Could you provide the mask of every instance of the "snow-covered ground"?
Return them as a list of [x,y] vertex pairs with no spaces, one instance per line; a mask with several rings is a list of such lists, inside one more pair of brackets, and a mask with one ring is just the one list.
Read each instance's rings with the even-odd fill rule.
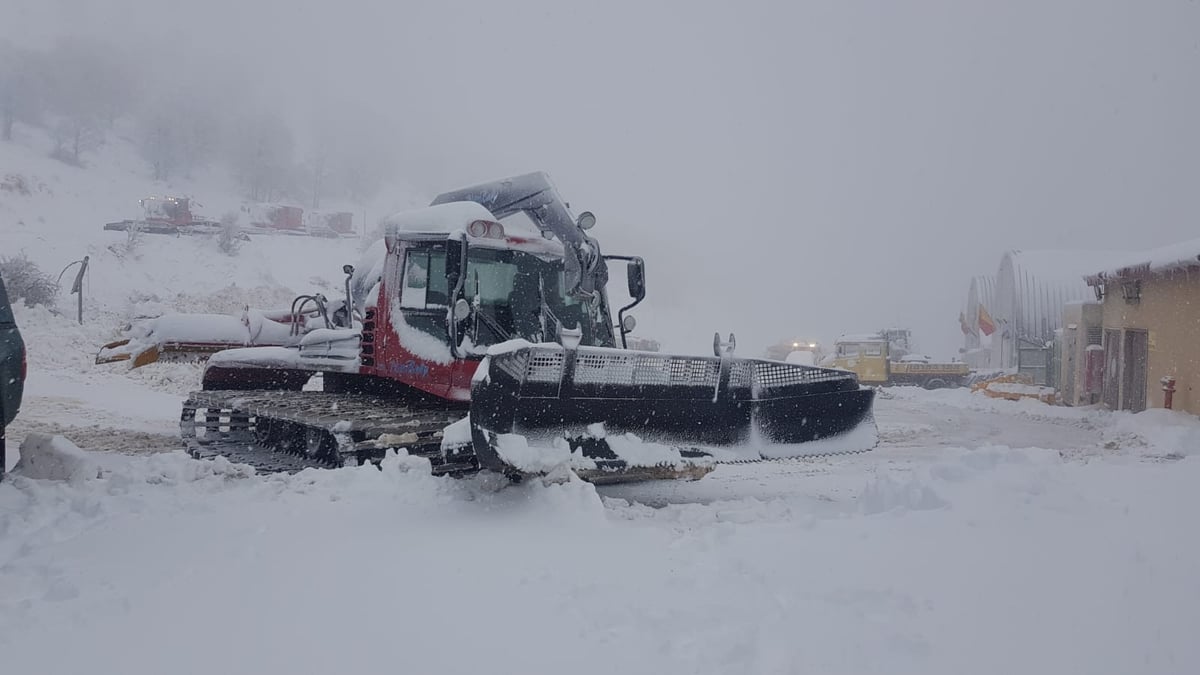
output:
[[40,149],[0,148],[39,190],[28,196],[0,192],[0,254],[23,250],[49,270],[89,253],[93,264],[83,325],[42,308],[15,308],[29,348],[30,373],[24,406],[9,433],[10,467],[18,460],[18,445],[49,447],[68,464],[24,466],[0,484],[0,672],[49,674],[380,673],[1191,673],[1199,672],[1200,548],[1188,523],[1200,506],[1200,421],[1160,410],[1134,415],[993,399],[963,391],[886,390],[876,403],[881,446],[869,454],[721,467],[702,480],[596,487],[577,482],[500,488],[488,479],[432,478],[415,459],[398,458],[374,467],[260,477],[228,463],[191,461],[178,451],[178,405],[200,376],[196,365],[159,363],[131,371],[123,364],[94,365],[95,351],[131,319],[164,311],[238,312],[243,305],[284,306],[301,290],[337,291],[340,264],[357,260],[361,242],[257,238],[231,258],[206,240],[148,236],[131,252],[122,234],[100,230],[152,189],[114,141],[105,171],[88,173],[42,161]]
[[[0,645],[6,672],[237,673],[421,672],[840,673],[1191,673],[1200,668],[1200,647],[1191,639],[1200,619],[1200,549],[1186,520],[1200,505],[1200,422],[1160,411],[1137,416],[991,399],[964,391],[887,390],[877,403],[881,447],[869,454],[719,468],[702,481],[595,487],[580,483],[497,488],[486,479],[431,478],[418,461],[391,461],[385,469],[312,470],[293,476],[254,476],[231,464],[191,461],[177,451],[173,434],[179,400],[198,372],[193,365],[155,364],[134,372],[34,357],[31,397],[13,434],[14,446],[31,432],[58,432],[85,448],[128,452],[85,452],[63,481],[15,475],[0,485]],[[71,321],[21,308],[18,317],[35,337],[71,340]]]

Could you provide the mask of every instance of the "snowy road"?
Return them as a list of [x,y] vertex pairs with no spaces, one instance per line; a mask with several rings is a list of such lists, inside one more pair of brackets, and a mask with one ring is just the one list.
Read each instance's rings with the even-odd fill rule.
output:
[[[1128,416],[995,401],[966,392],[893,391],[876,406],[882,445],[873,453],[805,461],[721,467],[703,481],[594,488],[582,483],[493,488],[482,480],[435,479],[405,464],[271,477],[248,477],[232,466],[190,461],[178,453],[90,454],[95,466],[66,482],[16,477],[0,486],[0,647],[6,672],[147,674],[479,672],[614,673],[1200,673],[1200,646],[1191,638],[1200,620],[1200,552],[1186,518],[1200,507],[1198,459],[1162,460],[1164,454],[1194,452],[1200,430],[1182,421],[1171,435]],[[87,395],[35,390],[34,402],[53,401],[81,426],[62,429],[84,446],[98,438],[154,438],[154,415],[145,415],[143,431],[110,431],[125,423]],[[34,411],[26,430],[48,423]]]
[[881,445],[872,452],[854,455],[743,465],[723,465],[702,481],[605,486],[598,489],[601,494],[656,506],[668,503],[707,502],[751,497],[756,499],[803,498],[814,500],[813,508],[854,495],[861,486],[861,478],[881,471],[890,474],[908,473],[948,455],[947,450],[1002,444],[1014,447],[1059,450],[1072,454],[1098,448],[1103,436],[1085,416],[1070,410],[1059,410],[1059,416],[1037,416],[1002,413],[1030,411],[1029,406],[1005,405],[989,400],[977,401],[963,392],[931,393],[915,390],[888,391],[877,399],[875,411]]

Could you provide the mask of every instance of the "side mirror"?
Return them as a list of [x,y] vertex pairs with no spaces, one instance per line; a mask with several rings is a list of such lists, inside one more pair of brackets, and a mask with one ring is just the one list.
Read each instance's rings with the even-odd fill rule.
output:
[[451,240],[447,242],[446,261],[446,276],[449,290],[452,292],[456,290],[463,271],[463,267],[466,256],[466,250],[467,244],[465,240],[458,242]]
[[455,321],[464,321],[470,314],[471,310],[470,305],[467,300],[463,298],[459,298],[455,303],[453,307],[453,316]]
[[345,264],[342,268],[344,274],[349,275],[353,275],[355,268],[349,264]]
[[628,292],[633,299],[640,301],[644,299],[646,294],[644,261],[640,258],[633,258],[627,266],[627,270]]
[[596,223],[596,217],[591,211],[585,211],[578,216],[576,223],[579,228],[583,230],[590,230]]
[[627,334],[633,332],[636,326],[637,322],[633,315],[625,315],[621,322],[621,330]]

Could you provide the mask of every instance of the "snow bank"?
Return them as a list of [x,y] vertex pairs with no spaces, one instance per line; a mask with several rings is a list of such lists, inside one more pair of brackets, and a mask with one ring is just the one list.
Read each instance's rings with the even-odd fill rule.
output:
[[670,466],[676,467],[688,464],[708,464],[709,460],[691,459],[685,461],[677,447],[644,440],[636,435],[631,433],[612,435],[607,433],[602,422],[588,426],[588,435],[594,438],[604,439],[612,451],[631,466],[638,467]]
[[443,429],[442,449],[466,445],[472,443],[472,435],[469,417],[465,417],[449,425]]
[[1170,457],[1200,456],[1200,418],[1178,411],[1158,408],[1136,413],[1121,412],[1113,415],[1112,426],[1109,432],[1115,439],[1115,444],[1127,446],[1131,445],[1143,447],[1146,453]]
[[572,455],[569,447],[565,443],[531,444],[525,435],[510,433],[508,434],[498,434],[495,449],[502,460],[521,471],[535,474],[550,473],[570,464]]
[[[496,452],[503,460],[522,471],[534,474],[561,475],[570,469],[581,470],[597,469],[595,461],[586,457],[579,451],[572,452],[569,443],[562,437],[539,435],[533,439],[518,433],[497,435]],[[706,463],[706,460],[684,460],[678,448],[647,441],[631,433],[617,434],[608,434],[601,423],[589,425],[586,433],[590,438],[603,439],[614,453],[632,467],[655,467],[664,466],[677,467],[686,464]],[[463,428],[464,420],[448,427],[447,433],[469,440],[469,427]]]
[[1032,398],[1024,398],[1015,401],[1006,399],[989,397],[981,392],[974,392],[966,388],[927,390],[916,387],[892,387],[889,392],[893,398],[936,406],[1002,414],[1015,414],[1034,419],[1061,420],[1075,420],[1080,421],[1101,419],[1108,415],[1107,411],[1097,408],[1057,406],[1047,404]]
[[97,478],[99,473],[99,466],[72,442],[62,436],[54,436],[38,433],[30,433],[20,447],[20,457],[12,473],[35,479],[60,480],[73,482]]
[[[1200,463],[1063,463],[1054,452],[992,448],[947,450],[931,464],[878,455],[806,465],[759,465],[725,482],[729,499],[651,507],[618,499],[600,500],[594,487],[575,481],[488,488],[482,479],[453,480],[402,469],[399,455],[375,467],[307,471],[291,476],[242,475],[178,457],[122,458],[99,478],[76,483],[17,479],[0,485],[0,633],[5,641],[5,665],[15,672],[85,672],[96,663],[120,662],[127,674],[223,672],[233,663],[246,672],[394,672],[398,652],[412,671],[446,672],[444,653],[428,650],[428,635],[461,632],[464,615],[482,627],[448,670],[472,672],[493,668],[499,652],[513,671],[593,673],[874,672],[935,674],[1041,672],[1194,672],[1200,664],[1200,647],[1189,637],[1197,619],[1199,547],[1187,534],[1186,514],[1200,507]],[[325,647],[290,649],[316,618],[322,626]],[[702,482],[656,486],[663,495],[718,485],[723,467]],[[220,649],[195,649],[195,636],[221,625]],[[748,486],[773,483],[776,499],[746,498]],[[331,583],[313,583],[314,570],[352,570]],[[426,583],[430,569],[442,570],[454,583]],[[540,648],[510,650],[536,634]]]
[[901,482],[889,476],[885,476],[867,483],[859,497],[860,509],[867,515],[898,511],[927,510],[942,508],[949,505],[932,487],[914,478]]

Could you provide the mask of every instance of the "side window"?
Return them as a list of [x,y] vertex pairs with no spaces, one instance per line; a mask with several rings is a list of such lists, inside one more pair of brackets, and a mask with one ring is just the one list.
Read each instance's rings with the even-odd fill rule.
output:
[[2,280],[0,280],[0,323],[5,325],[14,323],[14,319],[4,285]]
[[447,304],[448,291],[445,266],[446,262],[445,251],[443,247],[424,249],[410,249],[406,255],[400,301],[401,308],[410,309],[444,308]]

